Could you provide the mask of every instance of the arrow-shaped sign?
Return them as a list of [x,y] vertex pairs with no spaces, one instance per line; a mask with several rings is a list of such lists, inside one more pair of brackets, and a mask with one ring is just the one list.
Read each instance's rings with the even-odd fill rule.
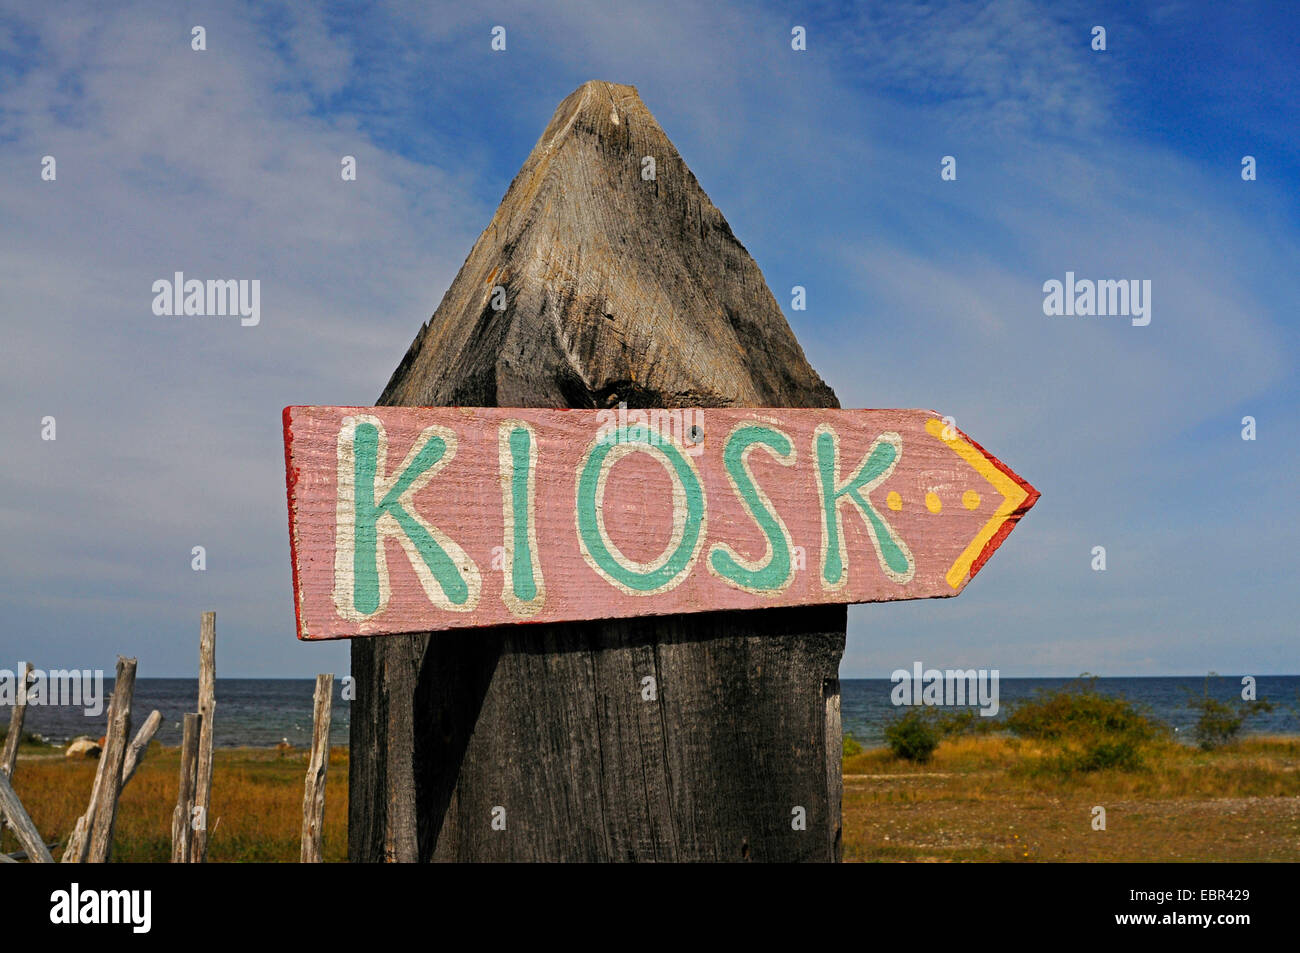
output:
[[284,419],[290,533],[299,638],[322,639],[442,630],[517,622],[552,622],[749,608],[943,597],[959,593],[1039,497],[1035,489],[937,414],[923,410],[756,409],[570,410],[479,408],[288,407]]

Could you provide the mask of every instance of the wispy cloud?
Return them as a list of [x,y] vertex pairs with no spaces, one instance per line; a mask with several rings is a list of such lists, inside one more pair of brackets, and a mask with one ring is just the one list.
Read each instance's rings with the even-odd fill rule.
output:
[[825,3],[821,18],[843,52],[843,60],[878,93],[897,96],[910,106],[931,106],[948,124],[984,132],[1079,133],[1104,125],[1112,102],[1121,94],[1123,82],[1090,55],[1091,26],[1073,6],[1035,4],[1025,0],[966,0],[950,4],[905,0],[893,3],[851,5],[848,9]]

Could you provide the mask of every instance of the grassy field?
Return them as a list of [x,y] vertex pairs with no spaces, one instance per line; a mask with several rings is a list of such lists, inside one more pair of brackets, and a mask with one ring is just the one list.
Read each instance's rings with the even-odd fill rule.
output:
[[[1057,769],[1062,745],[989,734],[944,740],[926,765],[897,760],[884,748],[845,758],[843,812],[845,861],[1300,861],[1300,738],[1249,738],[1210,752],[1168,742],[1147,747],[1142,768],[1071,773]],[[1106,830],[1093,830],[1093,808],[1104,807]]]
[[[219,749],[215,751],[209,845],[209,861],[297,861],[299,856],[304,785],[308,753],[304,748],[281,755],[278,751],[262,749]],[[116,820],[113,860],[131,862],[165,862],[170,860],[172,815],[177,796],[180,751],[154,743],[123,794]],[[90,798],[97,761],[69,761],[55,748],[22,748],[13,786],[48,843],[65,840]],[[324,856],[327,861],[346,861],[347,775],[347,750],[340,746],[332,750],[327,785]],[[6,830],[0,848],[8,852],[19,849],[12,832]]]
[[[896,760],[885,748],[847,756],[844,763],[844,855],[846,861],[1300,861],[1300,738],[1249,738],[1211,752],[1160,741],[1145,748],[1142,768],[1064,774],[1056,768],[1062,744],[995,735],[945,739],[927,764]],[[237,749],[216,751],[210,857],[212,861],[297,861],[306,753]],[[177,795],[178,753],[155,744],[124,794],[116,824],[115,861],[165,861],[169,858],[171,813]],[[14,785],[48,842],[65,838],[89,798],[96,762],[69,761],[49,748],[24,748]],[[332,862],[346,858],[347,754],[341,747],[332,754],[326,805],[325,857]],[[1093,806],[1106,808],[1106,830],[1093,830]],[[17,850],[12,832],[4,833],[3,850]]]

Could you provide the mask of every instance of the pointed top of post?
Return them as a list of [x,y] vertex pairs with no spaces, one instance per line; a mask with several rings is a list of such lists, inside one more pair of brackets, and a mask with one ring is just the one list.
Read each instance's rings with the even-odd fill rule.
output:
[[632,86],[590,80],[560,104],[429,322],[421,329],[381,396],[380,404],[574,407],[643,406],[839,406],[834,394],[810,366],[759,269]]

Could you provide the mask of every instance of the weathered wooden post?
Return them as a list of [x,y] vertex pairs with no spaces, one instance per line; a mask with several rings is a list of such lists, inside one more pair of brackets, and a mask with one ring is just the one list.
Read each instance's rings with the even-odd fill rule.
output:
[[131,711],[137,659],[118,657],[113,692],[109,704],[105,747],[101,754],[87,812],[78,819],[61,858],[62,863],[81,862],[106,863],[110,853],[131,723]]
[[178,796],[173,815],[172,830],[172,863],[189,863],[192,859],[194,809],[196,798],[196,781],[199,741],[203,716],[198,713],[185,713],[183,720],[183,730],[178,785]]
[[[27,701],[26,689],[33,667],[31,663],[23,663],[21,670],[18,674],[19,684],[24,687],[18,694],[11,712],[10,725],[0,757],[0,773],[11,779],[16,768],[18,752],[25,720]],[[4,831],[7,821],[2,812],[0,812],[0,833]]]
[[123,769],[130,735],[133,692],[137,666],[137,659],[118,659],[110,716],[105,746],[100,760],[108,765],[100,801],[94,808],[89,831],[88,861],[94,863],[107,863],[110,857],[117,810],[122,785]]
[[18,750],[25,720],[26,706],[26,687],[33,668],[32,663],[23,663],[22,671],[18,673],[19,682],[24,688],[19,692],[11,713],[9,728],[0,758],[0,772],[11,778],[16,766]]
[[133,776],[148,750],[149,745],[161,724],[162,718],[161,711],[153,710],[139,730],[128,748],[123,766],[121,787],[124,788]]
[[333,681],[333,674],[318,674],[314,696],[313,738],[309,764],[305,783],[300,858],[303,863],[320,863],[322,858],[322,841],[326,787],[330,750],[330,733]]
[[286,407],[285,440],[295,601],[300,638],[352,638],[349,852],[351,860],[837,860],[840,855],[840,666],[848,602],[956,595],[1037,494],[931,411],[845,411],[807,362],[757,268],[631,87],[588,82],[563,101],[429,323],[421,330],[374,408]]
[[18,675],[19,683],[24,689],[18,693],[11,715],[9,729],[0,759],[0,832],[7,824],[14,829],[28,856],[34,862],[52,862],[52,857],[25,809],[11,786],[11,779],[16,768],[18,750],[25,720],[26,702],[26,688],[33,666],[29,663],[24,663]]
[[[352,860],[838,860],[840,807],[826,780],[841,758],[840,722],[825,715],[836,699],[847,611],[840,607],[548,626],[353,642],[349,830]],[[421,330],[380,399],[380,404],[557,407],[839,406],[832,391],[810,367],[757,267],[632,87],[589,81],[563,101],[429,323]],[[808,831],[791,832],[789,816],[795,804],[807,808]],[[657,700],[643,702],[639,689],[647,675],[657,679]],[[491,828],[496,807],[507,810],[507,833]]]
[[0,815],[8,821],[26,852],[29,859],[34,862],[52,863],[53,859],[41,836],[12,787],[7,774],[0,772]]
[[201,618],[200,659],[198,701],[198,712],[201,716],[197,755],[194,805],[199,809],[199,824],[191,840],[191,862],[201,863],[206,860],[213,763],[213,744],[215,697],[215,612],[203,612]]

